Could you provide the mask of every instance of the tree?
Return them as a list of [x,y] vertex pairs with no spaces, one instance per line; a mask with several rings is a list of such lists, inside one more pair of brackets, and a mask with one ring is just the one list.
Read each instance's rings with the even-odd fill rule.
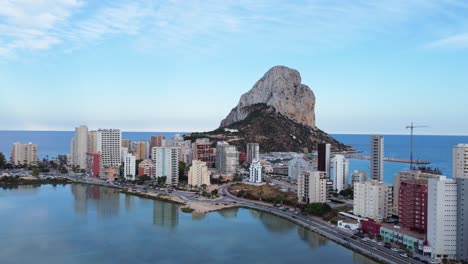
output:
[[331,211],[332,210],[330,206],[328,204],[324,203],[311,203],[306,205],[305,210],[306,213],[309,214],[316,216],[322,216]]
[[165,176],[160,176],[162,177],[157,177],[157,185],[160,186],[164,185],[166,182],[167,177]]
[[189,178],[185,176],[186,168],[186,163],[183,161],[179,161],[179,169],[178,174],[179,178],[179,182],[183,181],[187,181],[188,179]]
[[213,196],[217,196],[218,194],[218,189],[215,189],[211,191],[211,195]]
[[0,169],[1,169],[5,168],[6,164],[6,162],[4,154],[1,152],[0,153]]
[[32,176],[38,176],[41,171],[39,168],[35,168],[32,172]]

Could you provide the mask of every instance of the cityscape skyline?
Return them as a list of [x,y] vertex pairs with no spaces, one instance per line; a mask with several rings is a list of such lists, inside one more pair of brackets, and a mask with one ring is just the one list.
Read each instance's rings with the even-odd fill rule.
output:
[[[468,109],[452,102],[468,96],[465,86],[468,80],[463,70],[468,67],[468,33],[467,4],[461,1],[381,1],[377,3],[333,1],[329,2],[303,1],[291,3],[264,1],[128,1],[113,1],[43,0],[45,1],[0,2],[0,91],[9,96],[0,98],[0,130],[46,130],[63,131],[82,123],[95,127],[118,127],[125,131],[212,131],[237,103],[239,96],[249,90],[268,68],[277,65],[285,65],[296,69],[302,74],[302,82],[312,89],[317,99],[316,111],[318,128],[336,134],[406,134],[405,128],[411,121],[430,126],[416,133],[434,135],[467,135],[468,125],[457,121],[468,115]],[[148,109],[131,103],[148,101]],[[194,101],[208,102],[191,108]],[[73,96],[73,100],[64,99],[64,95]],[[18,102],[22,103],[22,108],[14,107]]]

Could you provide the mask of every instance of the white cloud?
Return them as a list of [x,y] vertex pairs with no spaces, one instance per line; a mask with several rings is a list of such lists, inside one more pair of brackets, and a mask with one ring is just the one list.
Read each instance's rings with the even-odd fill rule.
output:
[[440,39],[433,41],[426,45],[426,47],[431,48],[468,48],[468,33],[464,33],[466,34],[460,34],[454,35]]

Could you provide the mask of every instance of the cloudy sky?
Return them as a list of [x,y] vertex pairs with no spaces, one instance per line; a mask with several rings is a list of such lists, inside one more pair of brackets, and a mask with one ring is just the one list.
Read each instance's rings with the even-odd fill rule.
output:
[[318,126],[329,133],[406,133],[404,126],[412,121],[430,126],[419,133],[468,135],[468,2],[454,0],[302,1],[250,0],[153,0],[0,0],[0,130],[71,130],[80,123],[95,128],[120,128],[126,131],[199,131],[215,129],[244,93],[273,65],[285,65],[300,71],[304,83],[311,87],[317,98],[316,114]]

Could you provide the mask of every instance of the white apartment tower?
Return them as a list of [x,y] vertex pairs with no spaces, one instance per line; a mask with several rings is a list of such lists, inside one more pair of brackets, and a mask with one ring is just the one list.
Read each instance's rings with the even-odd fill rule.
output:
[[331,160],[331,166],[332,170],[331,170],[333,182],[333,189],[339,192],[344,189],[348,188],[349,163],[349,162],[345,157],[344,155],[338,154]]
[[457,187],[456,180],[452,179],[448,179],[444,176],[441,176],[440,179],[429,179],[428,184],[428,207],[427,238],[428,243],[431,250],[431,257],[440,259],[445,258],[449,259],[454,258],[457,252]]
[[119,167],[121,164],[121,131],[118,129],[98,129],[96,136],[96,144],[97,152],[101,153],[102,168]]
[[72,163],[73,165],[78,166],[82,169],[86,169],[86,154],[88,151],[88,127],[83,125],[80,126],[75,128],[75,135],[73,139],[72,138],[71,149],[71,153]]
[[165,176],[167,185],[178,185],[179,161],[179,148],[175,147],[153,147],[151,156],[155,166],[154,175],[157,178]]
[[298,189],[298,197],[299,201],[307,203],[323,203],[327,202],[327,182],[329,181],[327,173],[323,171],[306,170],[299,174],[297,183]]
[[136,158],[134,155],[128,154],[124,157],[124,176],[126,180],[130,180],[134,181],[135,180],[136,170]]
[[192,165],[189,170],[188,175],[188,184],[191,186],[196,187],[200,187],[203,185],[210,186],[210,174],[207,167],[205,162],[197,160],[193,160]]
[[468,144],[459,144],[453,148],[453,167],[452,171],[453,173],[453,178],[464,179],[468,179]]
[[250,164],[251,164],[253,160],[258,160],[260,159],[260,155],[259,144],[257,143],[248,143],[247,146],[247,163]]
[[18,142],[13,144],[13,146],[11,154],[11,162],[16,165],[20,164],[24,164],[28,165],[36,163],[38,159],[37,156],[37,148],[38,150],[37,144],[33,144],[31,143],[23,144]]
[[250,166],[250,175],[249,182],[254,183],[261,183],[262,181],[262,166],[259,160],[253,160]]
[[359,183],[364,182],[368,180],[367,176],[367,172],[358,170],[354,170],[351,177],[352,179],[352,185],[354,188],[354,183],[359,182]]
[[382,221],[386,219],[391,216],[392,209],[393,205],[393,189],[390,185],[374,180],[363,182],[356,182],[354,185],[354,193],[353,210],[355,215],[365,218],[370,218],[378,221]]
[[301,157],[297,157],[293,159],[291,159],[288,163],[288,177],[292,180],[297,180],[300,174],[304,172],[306,170],[310,170],[312,166],[311,165],[310,163],[305,160]]
[[384,181],[384,137],[381,135],[372,135],[371,138],[371,154],[370,159],[371,173],[370,177],[372,180],[376,180],[380,182]]

